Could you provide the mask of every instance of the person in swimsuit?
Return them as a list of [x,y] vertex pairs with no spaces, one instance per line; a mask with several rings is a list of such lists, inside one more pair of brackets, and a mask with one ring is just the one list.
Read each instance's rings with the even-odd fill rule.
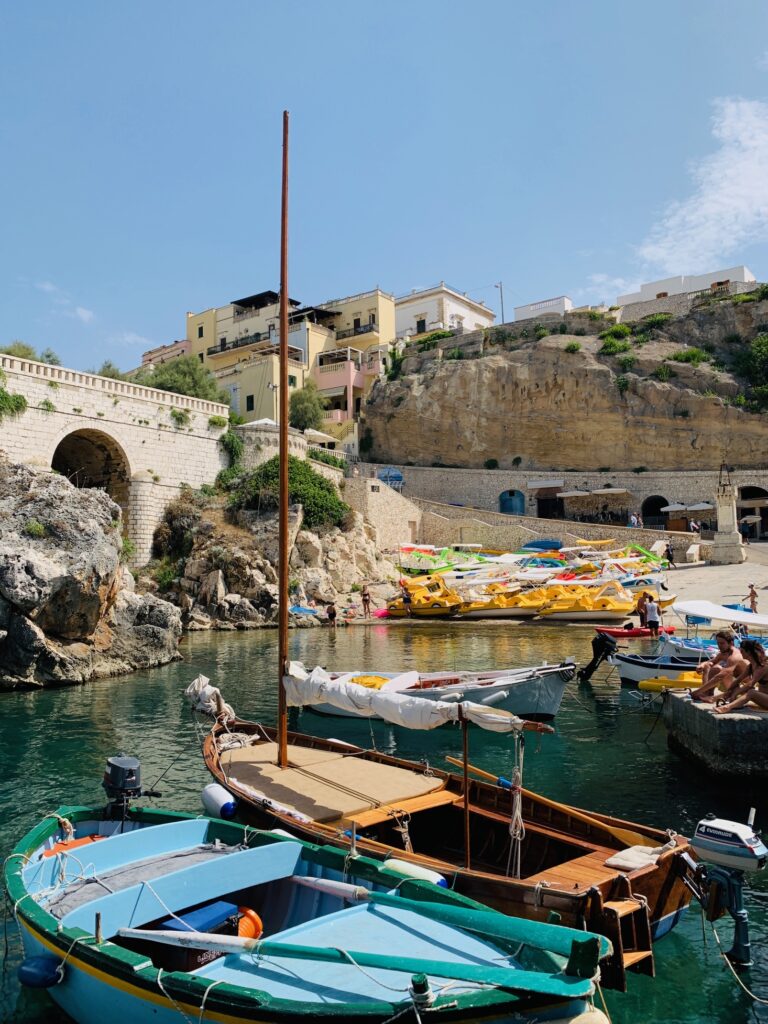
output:
[[741,650],[749,667],[745,675],[745,682],[729,692],[730,701],[714,709],[717,714],[726,714],[751,704],[768,711],[768,658],[763,647],[758,641],[744,640],[741,645]]
[[758,595],[754,583],[750,583],[747,598],[749,602],[751,613],[757,613],[758,609],[757,607]]
[[724,629],[718,631],[715,635],[718,651],[714,656],[696,667],[695,672],[702,674],[702,685],[691,693],[692,699],[712,703],[717,699],[714,693],[717,686],[721,684],[728,693],[740,682],[748,670],[748,666],[739,649],[734,648],[734,635],[730,630]]
[[369,588],[367,583],[365,583],[361,591],[361,596],[363,611],[364,618],[370,618],[371,612],[371,600]]
[[643,592],[637,600],[636,605],[636,611],[638,615],[641,627],[645,629],[647,616],[647,611],[648,593]]

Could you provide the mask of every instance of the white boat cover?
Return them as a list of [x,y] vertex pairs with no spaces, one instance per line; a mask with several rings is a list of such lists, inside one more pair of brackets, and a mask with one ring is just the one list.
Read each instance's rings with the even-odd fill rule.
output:
[[768,615],[764,615],[730,608],[707,601],[700,600],[680,601],[672,605],[672,611],[682,616],[695,616],[729,622],[733,622],[755,627],[768,627]]
[[200,673],[185,690],[185,696],[194,711],[209,715],[214,718],[221,714],[228,718],[235,718],[235,713],[231,706],[224,702],[219,689],[211,685],[208,677]]
[[483,729],[501,733],[521,730],[524,726],[523,720],[505,711],[468,701],[460,702],[432,701],[390,691],[384,692],[345,681],[348,677],[333,679],[322,667],[317,667],[309,674],[301,662],[290,662],[283,680],[288,706],[302,706],[316,704],[326,704],[365,717],[379,717],[392,723],[412,729],[424,730],[436,728],[446,723],[460,721],[460,715]]

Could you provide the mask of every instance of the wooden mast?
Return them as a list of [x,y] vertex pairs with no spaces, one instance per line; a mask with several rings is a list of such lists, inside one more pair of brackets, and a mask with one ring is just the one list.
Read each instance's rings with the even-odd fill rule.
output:
[[289,304],[288,281],[287,231],[288,223],[288,148],[289,112],[283,111],[282,181],[279,326],[280,334],[279,384],[278,390],[279,404],[279,563],[278,596],[279,623],[278,736],[278,765],[282,768],[287,768],[287,706],[283,677],[288,661],[288,517],[289,489],[288,464],[288,308]]

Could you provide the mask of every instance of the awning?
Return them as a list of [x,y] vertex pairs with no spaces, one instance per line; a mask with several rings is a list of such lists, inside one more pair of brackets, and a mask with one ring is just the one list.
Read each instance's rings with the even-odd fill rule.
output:
[[704,600],[679,601],[672,605],[672,611],[682,616],[694,616],[728,622],[740,623],[752,627],[768,627],[768,615],[764,615],[733,609]]
[[338,439],[332,436],[312,428],[308,428],[304,430],[304,437],[309,441],[315,443],[335,443]]
[[673,512],[682,512],[687,511],[687,506],[679,503],[673,503],[666,506],[661,507],[659,511],[668,513]]
[[325,389],[320,389],[320,394],[325,397],[335,397],[340,396],[345,394],[346,390],[346,386],[340,386],[338,387],[329,388]]
[[564,479],[536,479],[527,482],[527,489],[563,488],[565,484]]
[[758,523],[762,522],[762,518],[760,515],[752,514],[743,517],[738,521],[741,523]]
[[609,486],[609,487],[595,489],[591,493],[595,495],[608,495],[629,494],[630,492],[625,488]]
[[764,497],[750,499],[748,498],[742,498],[736,501],[736,505],[741,508],[750,507],[758,508],[759,507],[768,507],[768,498]]
[[557,497],[561,499],[570,498],[583,497],[590,496],[590,492],[576,489],[569,491],[563,491],[558,493]]
[[687,511],[704,511],[713,510],[715,506],[711,503],[702,501],[691,505],[687,506]]

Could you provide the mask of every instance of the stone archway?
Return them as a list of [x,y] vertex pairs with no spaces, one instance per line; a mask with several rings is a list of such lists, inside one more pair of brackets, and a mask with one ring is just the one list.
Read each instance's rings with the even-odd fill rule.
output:
[[56,447],[51,462],[51,468],[67,478],[77,487],[103,489],[123,509],[123,523],[127,522],[129,505],[131,472],[127,457],[121,446],[112,437],[101,431],[87,428],[73,431],[61,439]]
[[667,513],[660,511],[671,503],[663,496],[659,495],[650,495],[643,500],[641,507],[641,514],[644,525],[653,527],[658,526],[663,528],[667,523]]
[[[762,487],[753,485],[744,485],[739,488],[737,503],[737,517],[742,535],[754,539],[759,539],[768,533],[768,490]],[[750,517],[746,523],[743,517]],[[760,516],[759,522],[755,517]]]

